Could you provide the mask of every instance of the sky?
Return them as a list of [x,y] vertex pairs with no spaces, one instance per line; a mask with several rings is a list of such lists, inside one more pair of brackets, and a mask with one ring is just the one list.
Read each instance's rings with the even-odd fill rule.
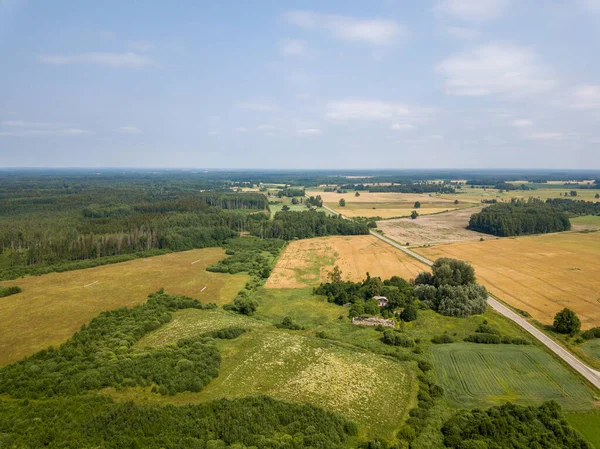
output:
[[600,0],[501,0],[183,1],[124,1],[0,0],[0,167],[276,168],[299,169],[523,168],[600,169],[600,11]]

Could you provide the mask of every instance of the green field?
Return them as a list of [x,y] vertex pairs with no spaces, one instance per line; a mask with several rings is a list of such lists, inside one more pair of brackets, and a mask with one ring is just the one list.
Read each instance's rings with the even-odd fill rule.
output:
[[600,216],[588,215],[584,216],[583,216],[572,218],[570,220],[573,225],[589,226],[595,228],[597,227],[600,228]]
[[566,418],[570,425],[580,432],[596,449],[600,449],[600,412],[589,412],[587,413],[570,413],[566,414]]
[[486,407],[508,401],[523,405],[537,405],[546,400],[553,399],[559,402],[565,409],[572,410],[592,409],[594,398],[593,393],[579,381],[575,374],[565,367],[539,347],[533,346],[499,345],[480,345],[468,343],[458,343],[433,347],[434,368],[439,382],[443,385],[451,404],[458,407]]
[[600,360],[600,339],[593,339],[583,344],[581,347],[586,354],[591,357],[597,360]]

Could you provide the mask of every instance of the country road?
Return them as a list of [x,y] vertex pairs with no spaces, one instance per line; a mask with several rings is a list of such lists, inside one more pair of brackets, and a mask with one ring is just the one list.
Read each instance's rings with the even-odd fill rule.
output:
[[[600,390],[600,372],[589,367],[549,337],[526,320],[492,297],[488,297],[488,303],[491,308],[514,322],[529,333],[580,374],[598,389]],[[403,246],[388,238],[383,236],[376,232],[370,231],[372,235],[416,259],[429,266],[433,265],[432,261]],[[340,215],[344,220],[348,218],[323,204],[324,208],[336,215]]]

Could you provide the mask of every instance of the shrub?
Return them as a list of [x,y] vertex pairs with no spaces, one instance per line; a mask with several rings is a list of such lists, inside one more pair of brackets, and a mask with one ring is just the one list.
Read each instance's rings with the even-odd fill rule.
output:
[[20,287],[16,286],[12,286],[6,287],[0,286],[0,297],[6,297],[11,295],[20,293],[22,291]]
[[495,334],[481,333],[475,333],[465,338],[465,341],[470,342],[484,344],[501,344],[501,337]]
[[559,333],[572,335],[579,331],[581,326],[581,321],[577,316],[575,312],[568,308],[564,308],[564,309],[556,314],[553,323],[555,330]]
[[585,331],[581,334],[582,339],[589,340],[595,338],[600,338],[600,327],[595,327]]
[[408,322],[409,322],[413,321],[417,319],[417,309],[414,305],[410,304],[401,312],[400,317],[403,321]]
[[434,336],[431,341],[432,343],[437,344],[447,344],[452,343],[455,341],[454,340],[451,336],[446,333],[443,334],[439,336]]
[[421,371],[426,372],[431,370],[432,369],[432,365],[428,361],[422,360],[418,362],[418,367]]
[[285,316],[287,317],[284,317],[281,323],[276,324],[277,328],[293,330],[301,330],[304,328],[293,321],[290,316]]
[[475,332],[480,333],[486,333],[490,334],[501,335],[501,332],[497,329],[492,326],[486,324],[482,324],[481,323],[475,331]]
[[385,344],[392,345],[392,346],[411,347],[415,346],[413,339],[406,335],[397,332],[392,330],[386,330],[383,335],[382,340]]

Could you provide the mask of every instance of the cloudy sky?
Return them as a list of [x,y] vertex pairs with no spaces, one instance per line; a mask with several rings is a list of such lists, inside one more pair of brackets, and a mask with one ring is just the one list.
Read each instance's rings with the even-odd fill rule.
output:
[[70,1],[0,0],[0,167],[355,168],[600,168],[600,0],[482,0],[204,1]]

